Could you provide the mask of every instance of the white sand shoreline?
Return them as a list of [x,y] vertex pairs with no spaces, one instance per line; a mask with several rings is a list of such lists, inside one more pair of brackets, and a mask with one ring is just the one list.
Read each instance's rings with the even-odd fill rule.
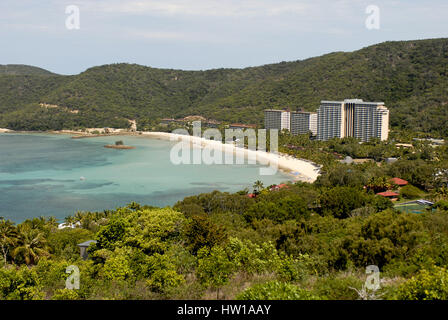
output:
[[219,141],[208,140],[201,137],[183,135],[161,132],[141,132],[141,135],[153,138],[174,141],[187,141],[193,144],[193,146],[204,148],[208,148],[228,153],[237,153],[247,158],[256,160],[256,162],[266,166],[269,164],[274,167],[278,166],[279,169],[288,174],[295,180],[313,183],[320,174],[320,166],[307,160],[299,159],[286,155],[240,148],[232,144],[225,144]]

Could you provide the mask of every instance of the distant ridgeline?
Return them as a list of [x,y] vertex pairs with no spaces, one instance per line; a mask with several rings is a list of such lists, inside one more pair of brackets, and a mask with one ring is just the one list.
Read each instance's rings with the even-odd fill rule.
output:
[[[384,101],[391,111],[391,128],[400,128],[448,136],[448,39],[431,39],[429,40],[388,42],[368,47],[351,53],[337,52],[301,61],[286,62],[242,69],[219,69],[204,71],[187,71],[167,69],[158,69],[132,64],[117,64],[94,67],[78,75],[68,76],[58,75],[36,67],[17,65],[0,65],[0,127],[18,130],[54,130],[99,127],[126,128],[130,126],[129,119],[136,119],[139,130],[148,130],[163,118],[183,118],[190,115],[200,115],[206,118],[231,123],[254,124],[263,125],[263,110],[268,108],[297,110],[316,111],[321,100],[342,100],[348,97],[355,97],[369,101]],[[60,106],[52,108],[42,106]]]

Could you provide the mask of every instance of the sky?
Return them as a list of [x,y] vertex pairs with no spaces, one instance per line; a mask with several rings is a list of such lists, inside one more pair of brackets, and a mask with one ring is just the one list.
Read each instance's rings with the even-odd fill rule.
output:
[[[24,64],[38,66],[59,74],[77,74],[91,67],[105,64],[126,62],[161,68],[192,70],[203,70],[217,68],[241,68],[285,61],[300,60],[336,51],[354,51],[370,45],[386,41],[448,37],[448,0],[233,0],[0,0],[0,64]],[[75,6],[79,11],[79,21],[71,10],[66,12],[68,6]]]

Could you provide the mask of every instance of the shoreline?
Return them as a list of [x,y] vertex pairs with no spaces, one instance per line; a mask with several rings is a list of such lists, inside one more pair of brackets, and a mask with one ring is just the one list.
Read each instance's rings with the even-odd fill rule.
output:
[[202,137],[181,135],[172,133],[143,131],[129,132],[129,131],[105,133],[95,134],[72,130],[48,131],[39,132],[27,131],[16,131],[0,128],[0,133],[29,133],[27,134],[41,133],[75,135],[73,139],[91,138],[107,136],[130,136],[145,137],[162,140],[177,141],[183,140],[192,143],[193,147],[208,148],[215,150],[219,150],[225,153],[238,154],[247,159],[255,160],[256,163],[264,165],[272,164],[277,165],[278,169],[293,179],[291,180],[313,183],[320,174],[320,166],[306,159],[300,159],[281,153],[276,154],[268,152],[237,147],[236,145],[223,143],[219,141],[209,140]]
[[226,144],[219,141],[209,140],[202,137],[192,136],[188,136],[170,133],[160,132],[141,132],[140,136],[145,136],[157,139],[163,140],[178,141],[183,140],[203,149],[208,148],[234,154],[238,153],[242,155],[247,159],[254,159],[258,163],[264,165],[272,164],[277,165],[279,170],[292,177],[296,181],[300,181],[312,183],[315,181],[320,174],[320,166],[310,161],[302,159],[295,158],[291,156],[283,154],[276,154],[264,151],[241,148],[233,144]]

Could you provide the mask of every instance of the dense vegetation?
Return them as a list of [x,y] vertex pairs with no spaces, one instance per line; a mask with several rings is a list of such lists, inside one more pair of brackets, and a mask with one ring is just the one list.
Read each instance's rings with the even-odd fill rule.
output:
[[41,68],[25,65],[9,64],[11,65],[0,65],[0,74],[5,75],[50,75],[54,73],[51,73],[51,72]]
[[[32,68],[28,73],[24,66],[16,67],[17,72],[13,72],[14,66],[0,68],[0,126],[12,129],[41,130],[66,128],[99,127],[126,127],[129,123],[124,119],[137,119],[140,129],[152,129],[161,117],[180,117],[197,114],[221,121],[263,124],[263,109],[268,107],[316,110],[321,99],[361,98],[370,101],[384,101],[391,110],[391,128],[430,133],[435,136],[448,136],[446,122],[448,118],[448,39],[433,39],[416,41],[387,42],[362,49],[352,53],[338,52],[302,61],[287,62],[243,69],[220,69],[204,71],[189,71],[157,69],[136,65],[118,64],[95,67],[75,76],[63,76],[38,72]],[[58,105],[59,109],[41,108],[38,103]],[[66,110],[79,110],[77,115]]]
[[[413,152],[401,152],[401,159],[393,163],[344,164],[334,160],[324,166],[323,173],[314,184],[296,183],[277,190],[256,181],[252,190],[244,190],[234,194],[215,192],[185,198],[172,207],[158,208],[132,203],[125,207],[103,212],[79,212],[67,218],[65,223],[74,228],[59,229],[54,218],[35,218],[16,224],[0,219],[0,299],[304,299],[448,299],[448,257],[448,146],[427,149],[425,144],[416,144]],[[374,193],[394,187],[388,179],[397,175],[411,182],[399,192],[404,199],[423,197],[434,202],[436,206],[420,214],[397,211],[391,201]],[[340,153],[368,152],[376,147],[388,150],[388,145],[359,144],[355,141],[346,140],[341,143],[328,142],[320,147],[329,152],[337,147]],[[381,288],[374,292],[363,286],[367,277],[365,267],[373,264],[380,268]],[[66,267],[76,265],[80,271],[80,290],[66,290]],[[89,247],[89,259],[82,261],[77,244],[91,239],[98,241]],[[249,197],[248,192],[254,193],[256,197]]]

